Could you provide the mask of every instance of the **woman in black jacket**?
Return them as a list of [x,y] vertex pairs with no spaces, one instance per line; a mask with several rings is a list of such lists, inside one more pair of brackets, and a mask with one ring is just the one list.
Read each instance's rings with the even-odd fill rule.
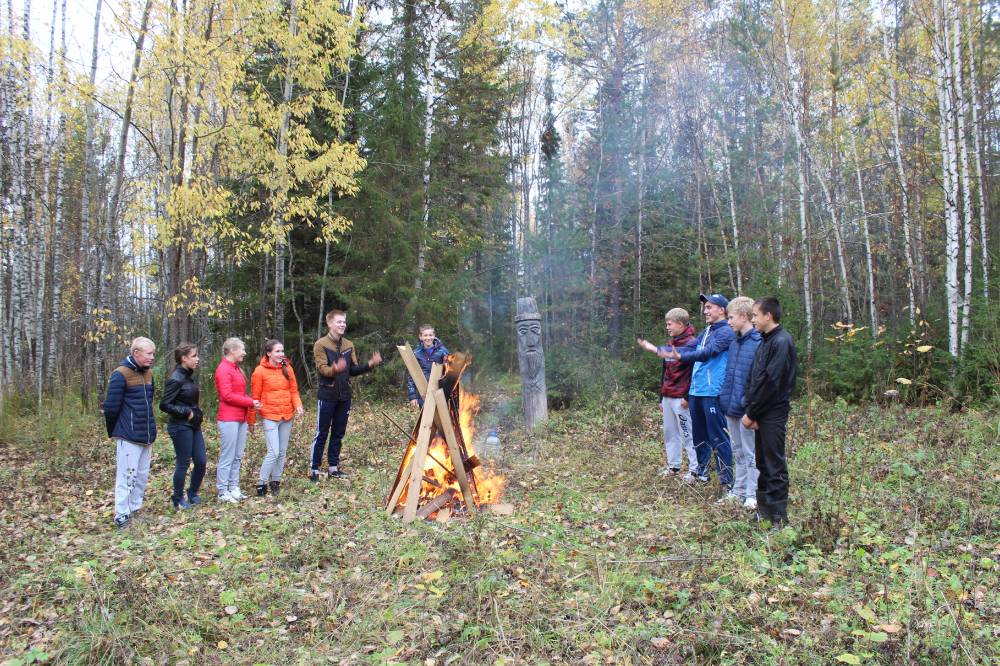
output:
[[[173,478],[173,488],[172,503],[177,510],[188,510],[201,501],[198,492],[205,473],[207,460],[205,444],[201,429],[203,415],[199,405],[199,387],[193,376],[199,362],[198,348],[190,343],[182,343],[173,351],[177,366],[166,382],[163,395],[159,405],[160,409],[169,415],[168,432],[172,440],[176,455],[176,463]],[[193,469],[186,500],[184,496],[184,484],[188,468],[193,460]]]

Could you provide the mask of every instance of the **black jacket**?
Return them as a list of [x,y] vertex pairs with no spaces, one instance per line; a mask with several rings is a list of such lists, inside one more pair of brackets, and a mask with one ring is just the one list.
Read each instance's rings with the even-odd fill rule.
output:
[[773,410],[788,409],[797,374],[797,357],[796,348],[791,335],[780,325],[768,333],[762,335],[762,341],[756,352],[749,375],[745,395],[746,415],[756,422]]
[[[193,371],[178,366],[167,380],[159,406],[160,410],[170,415],[169,421],[170,425],[186,425],[194,429],[199,429],[203,418],[202,412],[199,406],[199,387],[193,376]],[[193,413],[193,419],[188,417]]]

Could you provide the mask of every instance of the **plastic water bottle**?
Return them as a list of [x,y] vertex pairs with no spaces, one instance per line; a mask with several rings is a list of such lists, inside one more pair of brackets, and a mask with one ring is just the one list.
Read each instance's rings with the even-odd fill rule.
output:
[[484,452],[488,458],[496,458],[500,452],[500,441],[496,431],[496,429],[492,429],[485,441]]

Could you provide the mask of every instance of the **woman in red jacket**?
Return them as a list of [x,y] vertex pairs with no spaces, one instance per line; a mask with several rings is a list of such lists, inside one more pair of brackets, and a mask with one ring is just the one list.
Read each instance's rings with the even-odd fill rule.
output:
[[290,436],[293,416],[301,416],[304,412],[294,372],[284,355],[283,344],[277,340],[268,340],[265,344],[265,353],[251,377],[251,396],[261,404],[258,408],[263,419],[263,428],[267,447],[267,451],[261,466],[256,491],[258,496],[265,496],[269,490],[274,495],[278,494]]
[[261,404],[246,394],[247,379],[239,365],[246,356],[245,344],[239,338],[231,337],[223,343],[223,358],[215,371],[214,378],[219,401],[217,421],[220,438],[220,452],[217,470],[217,481],[218,497],[220,501],[235,504],[245,497],[239,487],[240,469],[248,432],[253,430],[255,411]]

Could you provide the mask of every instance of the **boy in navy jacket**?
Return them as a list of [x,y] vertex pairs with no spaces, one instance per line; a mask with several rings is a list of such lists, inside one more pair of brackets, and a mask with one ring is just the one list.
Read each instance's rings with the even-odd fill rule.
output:
[[[419,336],[420,344],[413,352],[425,378],[429,378],[433,363],[444,365],[444,359],[450,354],[440,339],[436,337],[434,327],[428,324],[419,326]],[[423,406],[423,396],[419,395],[412,378],[407,372],[406,379],[407,393],[410,406],[416,408]]]
[[155,345],[149,338],[137,337],[131,342],[130,353],[111,374],[102,410],[105,418],[107,433],[116,443],[115,524],[120,530],[127,527],[133,514],[141,508],[150,470],[152,445],[156,438],[156,424],[153,403],[154,386],[151,369],[155,356]]
[[761,342],[761,334],[751,324],[753,301],[746,297],[738,297],[730,301],[727,311],[729,324],[737,336],[730,346],[725,378],[719,398],[720,404],[725,414],[732,443],[736,467],[734,487],[718,503],[723,503],[728,501],[739,502],[749,511],[757,508],[756,494],[758,473],[755,458],[755,433],[739,422],[745,411],[745,389],[755,354]]

